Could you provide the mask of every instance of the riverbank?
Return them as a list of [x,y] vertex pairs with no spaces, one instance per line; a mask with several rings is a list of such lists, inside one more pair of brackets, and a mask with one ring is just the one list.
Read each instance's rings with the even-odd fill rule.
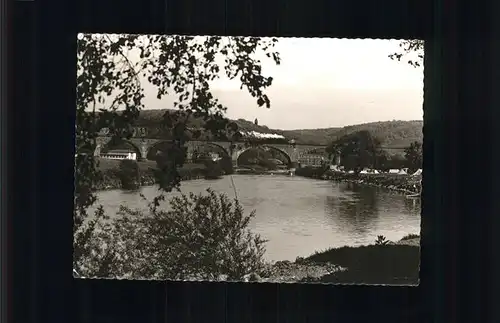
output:
[[[122,188],[122,183],[119,177],[119,165],[120,161],[118,160],[101,159],[99,162],[99,169],[102,173],[102,180],[97,183],[96,186],[99,191],[105,190],[120,189]],[[139,186],[149,186],[157,184],[155,178],[153,171],[156,167],[156,163],[152,161],[142,161],[138,162],[137,161],[139,177]],[[187,164],[178,170],[182,181],[192,180],[205,178],[206,168],[204,164]]]
[[328,170],[325,171],[318,168],[310,168],[306,167],[306,168],[297,169],[295,174],[299,176],[324,180],[332,180],[332,181],[358,184],[382,188],[408,194],[418,194],[420,191],[419,183],[421,179],[421,175],[414,176],[410,175],[403,175],[383,173],[379,174],[351,174],[340,172],[336,172]]
[[291,171],[290,169],[270,169],[257,165],[249,165],[247,166],[236,167],[234,170],[235,175],[236,174],[245,175],[289,175]]
[[[97,190],[101,191],[105,190],[122,189],[122,183],[119,176],[119,168],[120,160],[100,159],[99,164],[99,169],[102,173],[102,180],[97,183]],[[155,178],[153,171],[156,167],[156,163],[153,161],[137,161],[139,176],[139,186],[149,186],[157,184]],[[203,164],[186,164],[178,170],[181,177],[181,181],[204,179],[206,178],[206,173],[207,167]],[[289,175],[290,170],[269,170],[262,168],[257,167],[253,168],[236,168],[234,171],[234,175]]]
[[409,235],[396,242],[391,242],[381,245],[376,244],[356,247],[347,247],[334,248],[315,253],[307,258],[297,258],[294,262],[286,261],[279,261],[270,266],[269,274],[264,277],[249,276],[246,281],[273,282],[306,282],[348,284],[381,284],[404,285],[416,285],[419,281],[420,249],[420,237],[416,235]]

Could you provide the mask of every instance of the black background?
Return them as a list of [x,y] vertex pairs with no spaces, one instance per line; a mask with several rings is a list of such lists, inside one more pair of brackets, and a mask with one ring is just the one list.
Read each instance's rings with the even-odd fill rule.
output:
[[[499,104],[492,83],[498,74],[493,57],[500,52],[493,48],[492,9],[479,1],[466,3],[423,0],[302,1],[240,0],[140,1],[112,0],[46,1],[36,0],[31,2],[16,2],[12,12],[15,34],[12,61],[15,67],[11,76],[15,88],[11,95],[14,101],[9,117],[9,149],[7,155],[11,161],[8,176],[11,262],[8,293],[14,322],[304,322],[500,322],[493,317],[495,285],[492,266],[494,227],[499,208],[494,194],[497,162],[495,120]],[[76,32],[247,35],[309,37],[426,39],[424,114],[424,173],[421,283],[420,287],[350,286],[279,284],[195,283],[132,281],[77,280],[72,279],[72,221],[75,94]]]

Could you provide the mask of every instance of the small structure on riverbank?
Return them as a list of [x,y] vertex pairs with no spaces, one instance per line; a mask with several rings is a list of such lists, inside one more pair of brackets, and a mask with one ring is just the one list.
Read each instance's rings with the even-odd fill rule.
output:
[[359,173],[362,174],[379,174],[379,171],[375,169],[364,169]]
[[399,175],[408,175],[407,168],[402,168],[404,169],[389,169],[388,173],[390,174]]
[[411,176],[418,176],[422,175],[422,169],[418,169],[418,170],[414,172]]
[[137,160],[137,153],[132,152],[124,150],[113,150],[106,153],[101,153],[99,157],[102,158],[106,159],[123,160]]

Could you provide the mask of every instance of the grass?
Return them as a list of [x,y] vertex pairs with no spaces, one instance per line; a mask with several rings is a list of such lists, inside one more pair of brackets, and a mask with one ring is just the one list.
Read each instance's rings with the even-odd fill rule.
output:
[[309,256],[306,260],[318,263],[332,263],[348,269],[345,271],[335,273],[321,277],[321,282],[353,284],[418,284],[419,278],[420,248],[416,246],[398,245],[367,245],[369,246],[332,248]]

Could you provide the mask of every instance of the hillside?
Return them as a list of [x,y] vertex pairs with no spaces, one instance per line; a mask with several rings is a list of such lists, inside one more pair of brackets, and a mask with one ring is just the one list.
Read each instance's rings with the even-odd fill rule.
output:
[[326,144],[343,136],[359,131],[366,130],[379,139],[384,147],[406,147],[412,142],[417,141],[422,142],[423,138],[422,128],[423,126],[423,121],[383,121],[347,126],[340,128],[312,129],[282,131],[283,135],[287,137],[295,137],[297,141],[306,144]]
[[[233,120],[238,125],[240,130],[244,132],[249,132],[253,131],[264,134],[275,134],[282,135],[289,139],[295,139],[296,143],[300,144],[325,145],[334,140],[348,134],[363,130],[367,130],[380,140],[383,146],[399,148],[409,146],[410,142],[417,141],[422,142],[423,138],[422,129],[423,125],[423,121],[384,121],[340,127],[317,129],[309,129],[287,130],[271,129],[264,125],[255,125],[252,121],[248,121],[243,119]],[[142,110],[137,125],[152,126],[159,123],[166,110]],[[202,126],[204,120],[193,118],[189,123],[189,127],[197,128]]]

